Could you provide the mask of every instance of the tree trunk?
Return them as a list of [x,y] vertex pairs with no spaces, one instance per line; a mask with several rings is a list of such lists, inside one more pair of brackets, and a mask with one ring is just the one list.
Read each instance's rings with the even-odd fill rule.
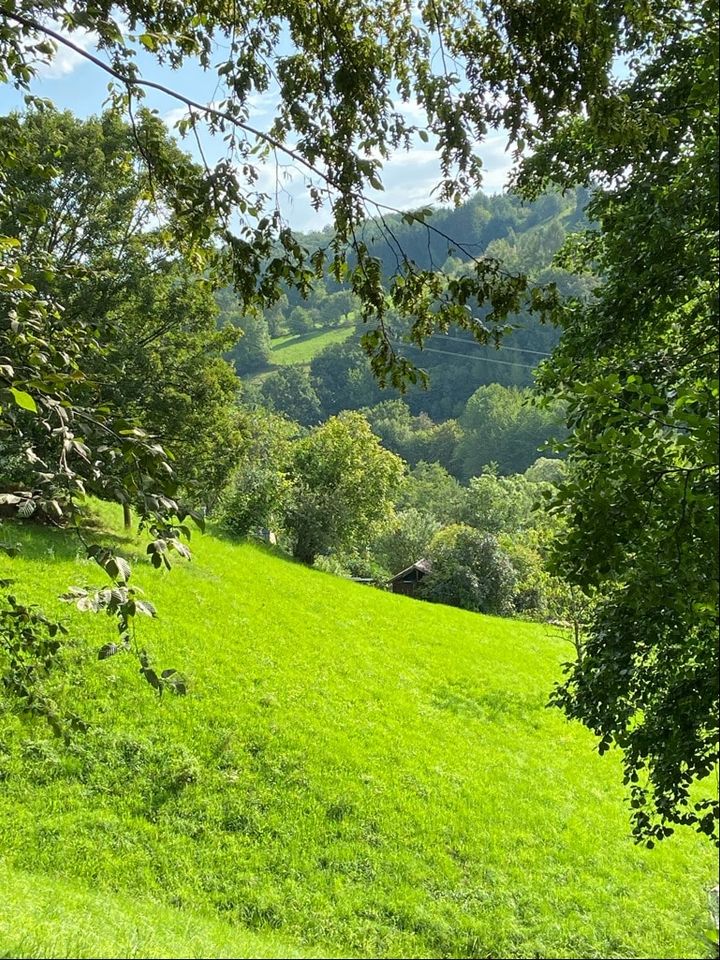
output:
[[123,503],[123,514],[124,530],[129,531],[132,526],[132,522],[131,509],[129,503]]

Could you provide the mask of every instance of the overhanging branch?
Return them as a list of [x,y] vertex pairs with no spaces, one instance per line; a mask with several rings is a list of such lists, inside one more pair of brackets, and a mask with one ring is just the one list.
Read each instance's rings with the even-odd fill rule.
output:
[[[203,104],[163,84],[136,76],[130,77],[125,75],[49,26],[44,25],[20,13],[3,10],[2,16],[47,36],[96,66],[121,83],[130,91],[137,87],[155,90],[186,106],[193,121],[193,111],[216,117],[227,122],[248,134],[255,137],[300,164],[339,193],[346,192],[330,174],[318,168],[299,153],[268,133],[259,129],[228,112],[208,104]],[[373,199],[359,191],[350,191],[355,198],[376,209],[399,215],[414,223],[420,224],[428,231],[450,243],[474,264],[491,258],[480,258],[474,255],[462,244],[448,234],[413,213]],[[499,273],[509,277],[511,273],[498,269]]]

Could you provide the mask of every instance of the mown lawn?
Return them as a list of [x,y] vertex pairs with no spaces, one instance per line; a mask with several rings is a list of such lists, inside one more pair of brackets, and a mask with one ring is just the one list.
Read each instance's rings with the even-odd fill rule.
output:
[[331,329],[322,329],[299,335],[292,335],[276,338],[271,341],[271,362],[278,365],[301,364],[309,364],[318,353],[330,344],[341,343],[348,339],[357,328],[353,325]]
[[[616,756],[598,757],[589,733],[544,705],[569,646],[542,626],[485,617],[394,596],[301,567],[260,548],[199,536],[193,540],[194,559],[163,576],[139,562],[134,577],[158,606],[159,620],[138,625],[159,667],[178,666],[190,676],[191,696],[158,700],[129,656],[98,662],[95,650],[114,636],[108,618],[79,613],[53,599],[69,585],[102,581],[68,534],[12,527],[5,535],[24,542],[23,557],[13,562],[18,595],[43,595],[48,611],[68,617],[77,641],[69,653],[63,699],[92,723],[67,749],[40,725],[28,729],[5,705],[0,714],[0,845],[10,883],[39,890],[30,908],[18,892],[4,898],[0,914],[0,955],[127,955],[127,939],[139,914],[168,918],[150,926],[137,925],[135,953],[150,956],[163,937],[183,918],[206,925],[210,957],[247,943],[245,956],[271,956],[274,942],[309,956],[433,957],[703,957],[707,889],[718,873],[712,849],[691,834],[675,836],[650,852],[631,842]],[[12,920],[63,908],[42,892],[58,890],[78,904],[89,887],[88,914],[102,924],[103,903],[114,904],[122,916],[80,948],[58,920],[39,923],[25,953],[12,952],[19,941]]]

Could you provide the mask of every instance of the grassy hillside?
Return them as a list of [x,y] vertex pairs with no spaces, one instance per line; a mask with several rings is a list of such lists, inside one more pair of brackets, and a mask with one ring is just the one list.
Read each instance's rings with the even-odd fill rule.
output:
[[178,909],[125,893],[97,892],[72,881],[17,871],[0,862],[0,958],[97,957],[229,958],[246,957],[271,958],[308,956],[290,947],[280,938],[267,933],[254,933],[220,919],[196,913],[188,908]]
[[350,325],[333,329],[321,329],[312,331],[306,334],[285,336],[276,338],[271,341],[271,362],[278,365],[301,364],[309,364],[314,357],[328,345],[343,342],[351,336],[355,329],[355,325]]
[[[195,954],[269,956],[280,942],[307,956],[474,957],[699,957],[706,954],[698,933],[706,926],[704,889],[714,882],[714,856],[693,835],[677,836],[650,852],[631,843],[616,757],[597,757],[590,734],[543,705],[569,647],[541,626],[485,617],[396,597],[300,567],[261,549],[204,537],[193,540],[194,560],[163,576],[138,563],[135,580],[150,592],[161,617],[141,623],[142,636],[161,666],[180,666],[192,682],[191,697],[157,699],[129,657],[97,662],[96,649],[113,636],[108,618],[79,613],[53,600],[68,585],[102,581],[68,534],[20,527],[5,532],[25,545],[22,558],[12,562],[20,595],[44,595],[48,610],[68,616],[78,642],[70,652],[65,697],[93,726],[66,749],[39,725],[29,731],[6,709],[0,713],[0,849],[3,857],[0,956],[103,955],[154,955]],[[97,939],[73,940],[73,915],[96,918]],[[34,930],[25,942],[17,934],[26,924]]]

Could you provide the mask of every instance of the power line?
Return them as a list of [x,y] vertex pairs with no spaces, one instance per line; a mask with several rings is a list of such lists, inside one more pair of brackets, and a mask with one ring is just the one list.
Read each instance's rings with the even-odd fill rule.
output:
[[426,352],[458,357],[462,359],[467,360],[486,363],[486,362],[523,368],[531,370],[536,370],[535,366],[528,364],[516,363],[497,359],[474,356],[463,354],[456,352],[440,350],[428,347],[420,348],[413,344],[403,344],[403,346],[409,346],[422,352]]
[[[512,350],[518,352],[548,357],[552,356],[551,353],[523,348],[514,347],[503,343],[502,349]],[[451,340],[473,346],[482,347],[487,345],[481,344],[474,340],[468,340],[464,338],[456,337],[449,335],[444,335],[436,334],[437,337],[442,337],[442,339]]]

